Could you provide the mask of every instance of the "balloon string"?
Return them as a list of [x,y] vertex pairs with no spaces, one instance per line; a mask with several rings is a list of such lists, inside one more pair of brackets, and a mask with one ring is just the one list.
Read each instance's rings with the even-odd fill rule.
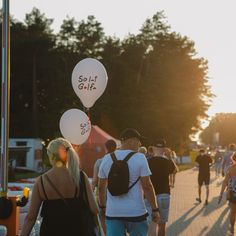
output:
[[91,131],[88,142],[89,142],[89,145],[93,144],[92,143],[92,128],[93,130],[91,119],[91,115],[89,107],[87,110],[88,117],[91,124]]

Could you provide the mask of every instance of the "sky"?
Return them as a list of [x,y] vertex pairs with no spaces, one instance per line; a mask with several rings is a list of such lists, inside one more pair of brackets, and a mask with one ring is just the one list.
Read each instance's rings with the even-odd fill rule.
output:
[[235,90],[236,82],[236,62],[235,58],[236,52],[236,0],[118,0],[68,0],[64,1],[54,0],[18,0],[14,1],[10,1],[10,12],[16,19],[23,20],[26,13],[30,12],[33,7],[37,7],[49,18],[54,18],[53,28],[57,33],[63,20],[67,15],[74,18],[78,21],[86,19],[88,15],[94,15],[102,24],[107,35],[116,36],[121,38],[125,37],[128,33],[137,33],[146,18],[150,17],[158,11],[164,11],[168,22],[171,26],[173,31],[179,32],[181,35],[185,35],[195,42],[195,46],[199,56],[206,58],[209,62],[209,71],[210,83],[213,92],[216,96],[209,111],[209,115],[213,115],[220,112],[236,112],[236,94]]

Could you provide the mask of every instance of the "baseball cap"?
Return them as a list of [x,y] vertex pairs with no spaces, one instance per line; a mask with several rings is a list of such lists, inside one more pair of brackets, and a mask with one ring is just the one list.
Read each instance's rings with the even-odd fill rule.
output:
[[120,138],[122,141],[132,138],[138,138],[140,141],[145,138],[142,136],[141,135],[136,129],[130,128],[128,128],[126,129],[121,133]]
[[164,139],[160,139],[156,141],[154,145],[155,146],[159,148],[163,148],[166,147],[166,141]]

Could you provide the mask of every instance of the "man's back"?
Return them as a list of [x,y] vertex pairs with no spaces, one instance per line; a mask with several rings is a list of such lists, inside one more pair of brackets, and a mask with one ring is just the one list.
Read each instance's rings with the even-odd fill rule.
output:
[[152,158],[148,160],[148,162],[151,172],[152,172],[151,179],[152,182],[155,190],[156,195],[165,193],[168,194],[170,193],[169,180],[169,175],[173,173],[175,171],[175,167],[172,161],[165,157],[152,157]]
[[215,163],[221,163],[222,161],[222,154],[218,151],[215,155],[214,157]]
[[[106,215],[109,217],[135,217],[140,216],[146,214],[146,211],[144,203],[142,191],[140,181],[138,181],[129,191],[128,193],[120,196],[112,196],[107,190],[107,204]],[[140,177],[146,176],[150,176],[151,173],[146,159],[144,155],[140,153],[136,153],[129,159],[128,164],[130,177],[129,180],[129,187]],[[107,179],[113,162],[109,153],[103,159],[99,172],[99,178],[103,179]],[[115,153],[117,160],[123,160],[132,150],[116,150]]]
[[210,156],[206,155],[199,155],[198,157],[197,155],[196,161],[199,165],[199,174],[204,175],[209,175],[210,173],[210,165],[212,162],[212,160]]

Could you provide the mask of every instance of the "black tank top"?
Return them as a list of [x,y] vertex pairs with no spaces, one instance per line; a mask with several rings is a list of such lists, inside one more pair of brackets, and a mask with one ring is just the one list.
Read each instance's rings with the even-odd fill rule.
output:
[[65,235],[72,236],[84,236],[82,221],[82,217],[83,207],[86,207],[84,203],[83,197],[83,188],[80,188],[79,196],[76,195],[78,191],[76,186],[74,197],[72,198],[63,198],[62,194],[58,190],[50,180],[46,174],[45,176],[52,188],[56,191],[60,198],[61,199],[48,199],[44,186],[42,176],[41,181],[42,187],[46,200],[43,201],[41,212],[41,217],[43,218],[42,223],[40,229],[40,236],[67,236]]

